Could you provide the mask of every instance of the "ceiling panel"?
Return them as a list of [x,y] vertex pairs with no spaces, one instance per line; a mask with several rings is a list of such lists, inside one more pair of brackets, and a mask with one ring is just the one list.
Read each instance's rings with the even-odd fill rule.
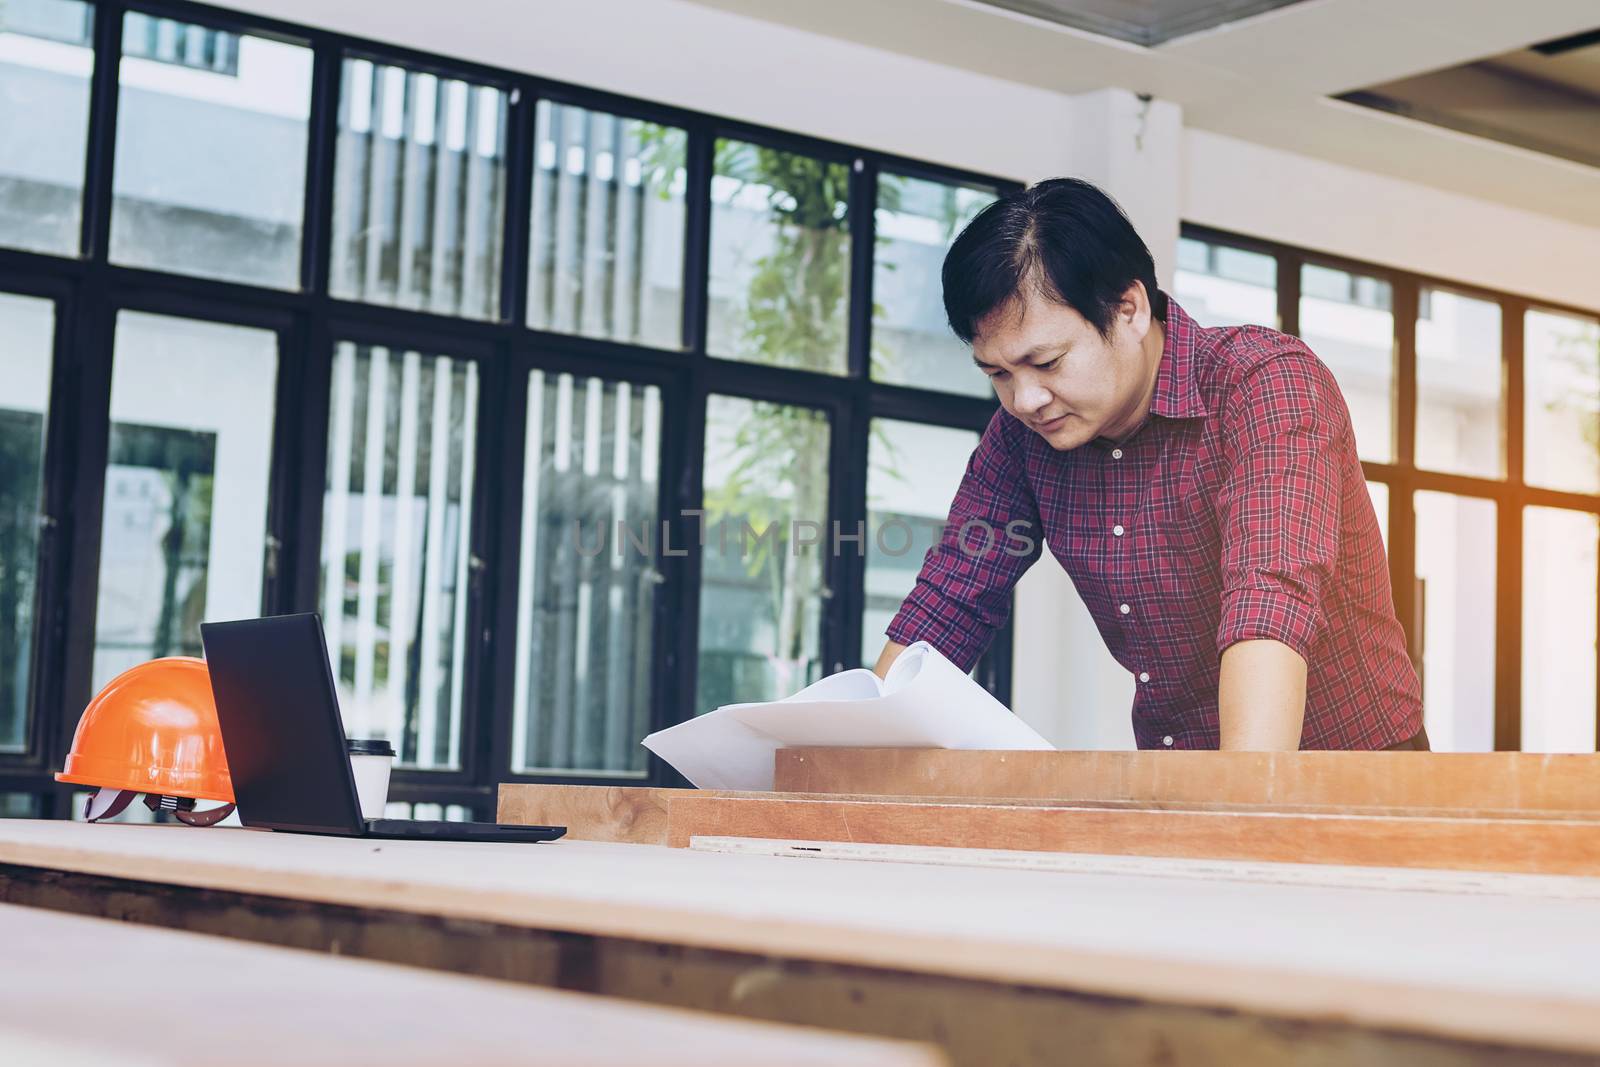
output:
[[1340,99],[1462,132],[1600,168],[1600,30],[1589,33],[1405,79],[1383,83],[1342,95]]
[[1303,2],[1305,0],[977,0],[982,3],[1036,17],[1059,24],[1145,46],[1153,46],[1174,38],[1227,24],[1253,15]]

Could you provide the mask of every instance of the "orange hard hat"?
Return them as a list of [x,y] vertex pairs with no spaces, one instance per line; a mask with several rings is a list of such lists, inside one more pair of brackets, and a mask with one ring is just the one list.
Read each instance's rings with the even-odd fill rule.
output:
[[234,796],[206,662],[194,657],[166,657],[139,664],[118,675],[90,701],[77,725],[72,748],[56,781],[97,787],[97,797],[107,797],[107,805],[121,800],[115,811],[96,810],[92,798],[90,820],[107,817],[122,810],[135,794],[148,794],[147,806],[189,813],[196,798],[234,803]]

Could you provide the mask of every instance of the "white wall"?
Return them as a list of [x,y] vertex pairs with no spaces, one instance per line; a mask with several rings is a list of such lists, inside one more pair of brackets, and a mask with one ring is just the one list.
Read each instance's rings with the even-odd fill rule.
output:
[[[374,4],[360,0],[238,0],[233,7],[747,121],[1022,180],[1075,172],[1107,183],[1150,239],[1164,278],[1170,278],[1175,219],[1181,219],[1543,299],[1600,308],[1600,230],[1183,127],[1175,108],[1156,108],[1136,153],[1129,155],[1128,93],[1067,96],[675,0],[610,0],[533,4],[512,0]],[[1132,681],[1109,657],[1060,568],[1047,558],[1026,577],[1018,596],[1015,706],[1058,743],[1095,747],[1131,745],[1127,716]]]
[[1600,310],[1600,229],[1301,156],[1201,130],[1186,129],[1183,216],[1187,221],[1561,303]]

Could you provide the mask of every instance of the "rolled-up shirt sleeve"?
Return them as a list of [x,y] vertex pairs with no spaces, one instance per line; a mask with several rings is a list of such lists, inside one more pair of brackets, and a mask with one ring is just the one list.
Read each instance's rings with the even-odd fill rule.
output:
[[1341,518],[1341,471],[1356,451],[1347,408],[1330,370],[1308,352],[1287,352],[1266,361],[1242,384],[1225,411],[1223,453],[1229,468],[1220,502],[1223,595],[1217,645],[1219,655],[1236,642],[1255,639],[1276,639],[1309,660],[1311,648],[1325,629],[1324,595],[1339,554]]
[[1040,555],[1042,543],[1037,502],[1023,472],[1020,453],[1027,430],[1002,410],[994,415],[970,459],[940,537],[927,553],[916,583],[887,629],[888,638],[903,645],[924,639],[965,672],[972,668],[996,632],[1009,618],[1012,589],[1019,578]]

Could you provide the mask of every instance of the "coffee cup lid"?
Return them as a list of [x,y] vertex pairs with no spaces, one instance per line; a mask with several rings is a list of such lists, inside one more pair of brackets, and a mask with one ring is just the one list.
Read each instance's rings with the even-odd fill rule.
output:
[[390,742],[383,739],[347,739],[347,749],[349,754],[358,755],[395,756],[395,751]]

